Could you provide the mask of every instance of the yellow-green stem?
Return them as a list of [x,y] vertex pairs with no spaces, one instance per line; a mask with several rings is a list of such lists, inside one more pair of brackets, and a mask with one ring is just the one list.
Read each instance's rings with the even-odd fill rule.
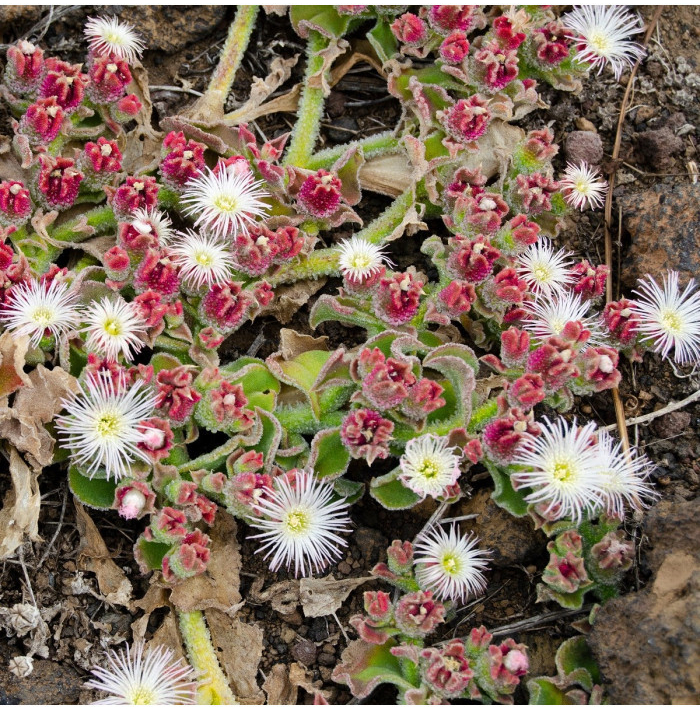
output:
[[197,692],[197,700],[200,705],[227,705],[238,704],[230,688],[222,670],[212,644],[211,637],[205,621],[203,612],[199,611],[184,612],[178,611],[179,623],[187,654],[190,663],[197,673],[199,680]]
[[292,134],[291,141],[284,160],[284,164],[300,167],[305,167],[311,156],[320,130],[320,123],[324,106],[324,98],[323,89],[319,86],[310,86],[310,78],[322,71],[324,59],[321,53],[328,45],[329,40],[317,31],[310,31],[307,47],[307,62],[303,90],[297,114],[297,120]]

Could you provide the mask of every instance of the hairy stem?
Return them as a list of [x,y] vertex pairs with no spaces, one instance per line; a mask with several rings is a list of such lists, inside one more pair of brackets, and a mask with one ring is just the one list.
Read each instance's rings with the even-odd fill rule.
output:
[[310,157],[305,167],[312,170],[328,169],[349,149],[353,147],[361,148],[364,156],[368,160],[374,157],[399,150],[399,141],[392,131],[386,131],[363,139],[319,151]]
[[[297,263],[285,264],[275,273],[268,280],[273,287],[278,285],[321,276],[338,275],[338,252],[336,248],[332,247],[314,251],[306,258]],[[406,212],[412,204],[414,198],[412,188],[397,197],[394,201],[382,214],[357,234],[357,237],[378,245],[383,243],[401,223]]]
[[232,692],[224,675],[213,647],[210,634],[206,624],[203,612],[199,611],[184,612],[178,611],[180,629],[190,663],[197,673],[199,678],[199,682],[197,690],[197,699],[199,704],[214,705],[227,705],[238,704]]
[[297,114],[297,120],[292,133],[291,141],[284,160],[284,165],[292,165],[305,168],[311,156],[320,130],[320,123],[324,106],[324,94],[321,86],[312,86],[310,82],[311,78],[322,70],[324,61],[321,52],[328,46],[329,40],[318,32],[310,30],[307,48],[307,59],[303,90]]

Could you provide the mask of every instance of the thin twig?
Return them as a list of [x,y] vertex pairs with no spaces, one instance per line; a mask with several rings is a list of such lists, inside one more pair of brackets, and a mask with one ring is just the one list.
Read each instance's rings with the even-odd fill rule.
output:
[[166,85],[150,85],[149,88],[150,91],[168,91],[180,93],[184,93],[194,95],[200,97],[203,95],[202,93],[193,89],[181,87]]
[[[698,390],[679,402],[673,402],[662,408],[651,413],[625,420],[625,426],[628,426],[647,423],[666,414],[680,409],[696,401],[700,400],[700,390]],[[614,430],[618,424],[612,424],[605,427],[605,430]]]
[[555,611],[538,615],[528,619],[500,627],[489,631],[494,637],[513,634],[512,633],[535,629],[542,623],[546,623],[563,618],[588,613],[593,608],[593,604],[588,604],[576,610],[567,610]]
[[60,532],[62,527],[67,504],[68,492],[67,486],[66,488],[65,486],[61,512],[57,527],[48,545],[36,566],[36,570],[40,569],[48,556]]
[[[609,275],[606,285],[606,301],[610,302],[613,298],[612,281],[612,237],[611,233],[613,192],[615,179],[615,170],[609,175],[609,188],[606,196],[604,229],[605,241],[605,261],[609,271]],[[617,159],[620,151],[622,136],[622,128],[627,112],[627,108],[637,71],[642,60],[638,58],[631,72],[621,104],[612,155],[613,160]],[[624,450],[629,453],[630,447],[629,438],[625,420],[624,408],[618,388],[614,387],[611,391],[616,415],[617,425]],[[648,28],[642,44],[644,47],[648,43],[660,17],[663,6],[658,6]]]
[[25,546],[21,545],[18,550],[18,558],[24,574],[29,594],[33,605],[38,608],[34,594],[29,576],[27,571],[26,564],[24,558],[24,547]]

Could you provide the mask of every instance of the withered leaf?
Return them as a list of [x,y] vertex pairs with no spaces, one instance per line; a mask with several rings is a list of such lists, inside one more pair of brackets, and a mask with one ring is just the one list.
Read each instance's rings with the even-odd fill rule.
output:
[[320,279],[298,281],[292,284],[277,286],[275,290],[275,298],[268,305],[261,309],[259,315],[273,316],[282,324],[288,323],[297,311],[319,290],[326,284],[327,278],[318,278]]
[[24,541],[25,533],[32,541],[41,541],[38,531],[38,522],[40,507],[40,493],[38,483],[38,472],[30,470],[15,448],[10,448],[10,474],[13,487],[6,493],[0,515],[0,561],[14,554],[16,550]]
[[234,694],[241,704],[264,704],[264,696],[256,681],[263,650],[263,631],[255,625],[248,624],[212,608],[207,610],[205,614],[214,645],[218,650],[219,659]]
[[114,562],[100,533],[90,516],[79,501],[74,498],[74,502],[76,513],[76,522],[80,536],[80,544],[78,549],[77,564],[79,570],[92,572],[96,574],[99,589],[106,603],[113,605],[121,605],[128,608],[131,604],[132,584],[126,577],[125,573]]
[[297,705],[298,689],[300,687],[312,695],[321,694],[325,699],[328,693],[320,690],[322,681],[312,682],[310,673],[297,663],[293,663],[288,666],[281,664],[274,665],[268,675],[263,687],[267,695],[267,704],[272,705]]
[[287,615],[294,612],[299,602],[299,581],[295,580],[284,581],[273,584],[264,591],[261,590],[264,583],[264,578],[257,578],[251,586],[249,593],[249,600],[255,604],[269,603],[274,610],[282,615]]
[[299,596],[305,617],[316,617],[334,614],[341,606],[351,592],[361,585],[376,578],[371,576],[338,580],[330,576],[323,578],[304,578],[300,580]]
[[0,337],[0,396],[7,396],[24,385],[32,385],[28,375],[24,372],[25,358],[29,345],[29,338],[25,336],[18,336],[6,330]]
[[169,589],[154,583],[152,583],[145,595],[140,599],[134,600],[132,607],[144,610],[144,615],[131,624],[133,638],[135,642],[144,639],[151,614],[157,609],[168,605]]
[[234,517],[219,508],[214,525],[209,532],[211,539],[211,553],[206,572],[186,580],[173,588],[170,600],[178,609],[185,612],[213,608],[232,615],[241,605],[239,570],[242,564],[236,535],[237,527]]

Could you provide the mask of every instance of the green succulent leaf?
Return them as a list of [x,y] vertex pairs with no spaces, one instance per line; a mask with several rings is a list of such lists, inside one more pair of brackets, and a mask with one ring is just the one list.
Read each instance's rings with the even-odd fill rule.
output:
[[516,517],[524,517],[528,512],[528,505],[525,501],[523,494],[513,488],[509,475],[491,461],[485,458],[484,463],[493,479],[495,488],[492,497],[498,506],[506,510]]
[[388,510],[399,510],[408,509],[414,506],[420,502],[422,498],[405,486],[398,478],[401,468],[397,468],[385,475],[371,480],[370,487],[370,495]]
[[69,470],[68,480],[70,488],[74,495],[84,504],[90,507],[100,509],[111,509],[113,505],[115,497],[115,492],[117,485],[114,481],[96,477],[90,478],[83,475],[73,466]]
[[340,435],[340,428],[324,429],[316,434],[311,443],[311,452],[308,464],[313,467],[317,477],[334,479],[343,475],[346,471],[351,458],[349,453],[343,444]]

